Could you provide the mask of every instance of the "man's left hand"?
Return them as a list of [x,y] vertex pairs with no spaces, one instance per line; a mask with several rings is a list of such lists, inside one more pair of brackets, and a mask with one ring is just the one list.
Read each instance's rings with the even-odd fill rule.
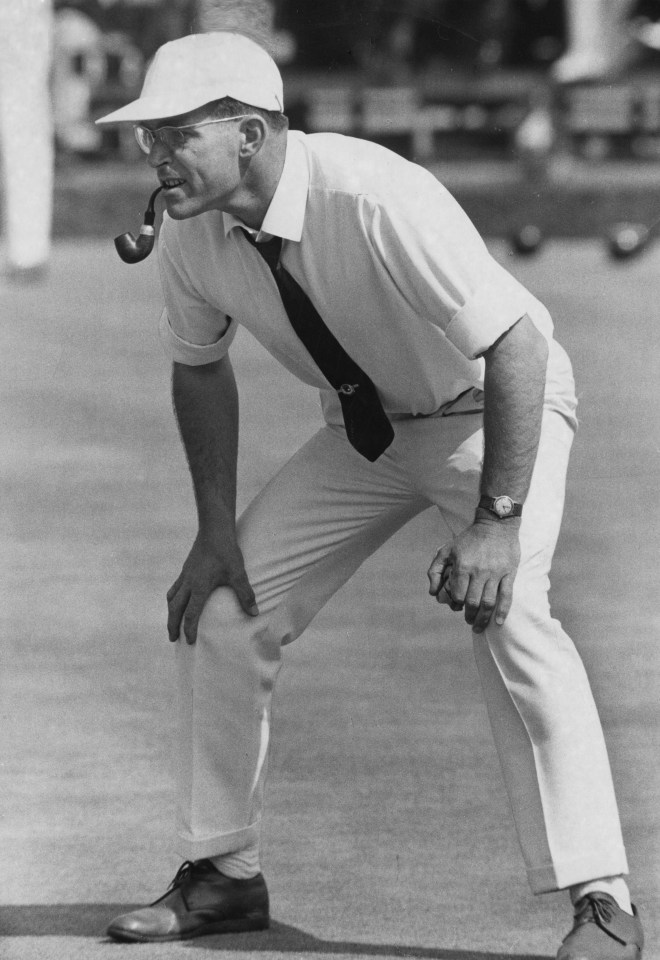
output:
[[465,620],[477,634],[483,632],[493,617],[498,625],[503,625],[511,606],[514,580],[520,560],[519,523],[517,517],[504,520],[479,519],[438,551],[428,571],[430,584],[429,593],[446,604],[448,595],[450,608],[455,611],[465,610]]

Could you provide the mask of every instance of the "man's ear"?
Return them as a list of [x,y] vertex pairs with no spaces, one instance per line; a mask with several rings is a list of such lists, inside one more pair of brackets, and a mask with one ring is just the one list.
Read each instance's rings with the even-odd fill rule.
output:
[[260,151],[268,135],[268,130],[267,125],[264,119],[258,115],[251,115],[241,121],[241,134],[240,157],[247,159],[252,158]]

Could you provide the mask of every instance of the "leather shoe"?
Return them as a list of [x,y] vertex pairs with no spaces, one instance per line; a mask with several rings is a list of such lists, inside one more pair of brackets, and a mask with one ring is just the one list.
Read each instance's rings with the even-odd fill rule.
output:
[[159,942],[185,939],[216,933],[230,933],[266,929],[269,925],[269,902],[267,888],[262,874],[246,880],[228,878],[218,871],[209,860],[203,859],[195,862],[186,861],[181,866],[165,894],[149,906],[118,917],[109,925],[107,932],[110,937],[122,941]]
[[640,960],[644,942],[643,930],[636,908],[632,916],[620,908],[615,900],[608,894],[598,891],[587,894],[575,904],[574,926],[563,942],[557,955],[557,960]]

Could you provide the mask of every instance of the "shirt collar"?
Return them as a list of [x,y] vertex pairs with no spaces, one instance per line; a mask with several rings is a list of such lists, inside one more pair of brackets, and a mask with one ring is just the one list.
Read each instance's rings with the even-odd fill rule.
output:
[[[286,240],[299,242],[302,236],[303,227],[310,177],[306,154],[301,135],[296,132],[288,133],[285,161],[279,182],[263,221],[260,232],[256,235],[259,240],[263,234],[281,237]],[[227,212],[223,212],[225,236],[237,227],[244,229],[249,229],[240,219]]]

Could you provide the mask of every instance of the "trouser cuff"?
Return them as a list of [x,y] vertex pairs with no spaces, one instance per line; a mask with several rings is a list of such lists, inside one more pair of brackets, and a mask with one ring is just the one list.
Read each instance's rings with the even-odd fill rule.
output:
[[528,880],[533,893],[538,894],[559,891],[575,885],[606,877],[625,875],[629,872],[625,852],[622,848],[618,853],[612,855],[586,858],[534,868],[529,868],[527,872]]
[[193,861],[239,851],[248,846],[259,844],[261,821],[259,820],[249,826],[236,831],[199,838],[186,833],[178,833],[176,845],[176,851],[183,859]]

